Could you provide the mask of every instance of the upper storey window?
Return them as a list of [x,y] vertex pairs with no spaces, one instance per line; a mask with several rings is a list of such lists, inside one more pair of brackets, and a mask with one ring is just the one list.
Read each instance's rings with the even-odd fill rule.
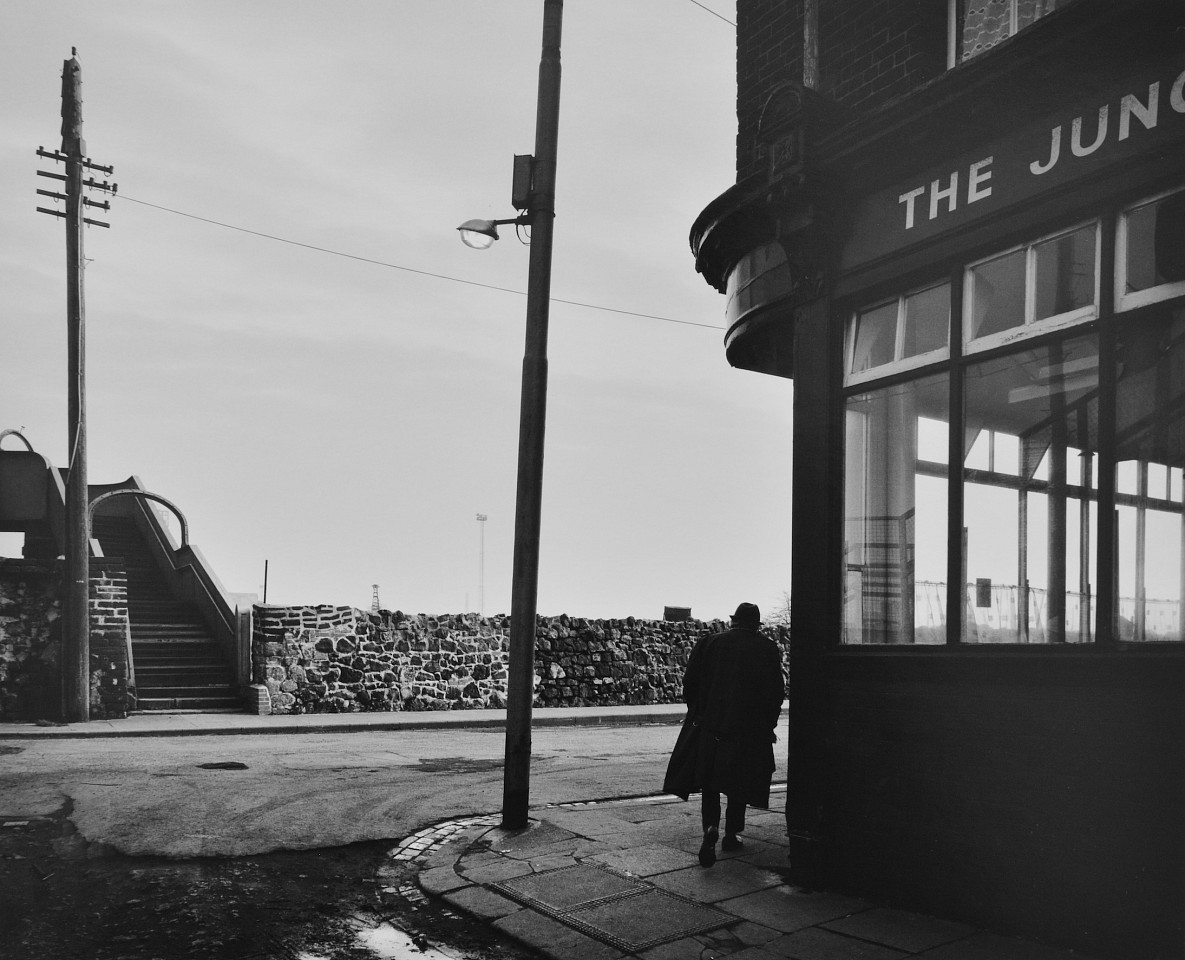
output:
[[1059,7],[1067,4],[1070,0],[949,0],[948,66],[952,67],[985,52]]

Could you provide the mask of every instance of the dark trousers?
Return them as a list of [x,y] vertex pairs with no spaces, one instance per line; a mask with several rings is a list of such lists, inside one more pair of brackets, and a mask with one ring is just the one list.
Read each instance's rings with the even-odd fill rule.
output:
[[[746,801],[740,795],[728,795],[725,816],[725,834],[734,835],[743,832],[745,825]],[[719,825],[721,810],[720,792],[706,789],[702,793],[702,824],[705,831]]]

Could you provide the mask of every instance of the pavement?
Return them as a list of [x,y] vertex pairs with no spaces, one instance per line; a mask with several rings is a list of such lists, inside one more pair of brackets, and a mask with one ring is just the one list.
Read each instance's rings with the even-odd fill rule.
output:
[[[828,891],[811,891],[789,884],[784,812],[785,784],[772,791],[770,810],[750,809],[740,851],[716,849],[718,860],[708,869],[697,862],[701,838],[698,795],[685,802],[668,795],[557,804],[533,808],[526,829],[503,829],[498,813],[437,823],[401,840],[390,856],[390,868],[416,864],[422,891],[556,960],[707,960],[728,957],[732,960],[894,960],[916,956],[928,960],[1087,960],[1081,955]],[[445,729],[504,725],[503,711],[257,717],[243,714],[166,714],[68,725],[0,724],[0,739],[339,732],[382,729]],[[676,723],[685,712],[682,704],[647,707],[544,709],[533,711],[533,725]]]

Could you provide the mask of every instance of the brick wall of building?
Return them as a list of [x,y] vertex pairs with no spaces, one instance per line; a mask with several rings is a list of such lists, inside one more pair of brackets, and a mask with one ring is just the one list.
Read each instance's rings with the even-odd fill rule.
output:
[[[946,63],[947,0],[817,0],[818,66],[818,91],[858,116],[908,92],[943,73]],[[803,0],[740,0],[738,9],[737,86],[737,182],[764,174],[768,161],[758,143],[758,125],[764,104],[781,83],[803,83]]]
[[90,651],[91,673],[90,719],[112,719],[125,717],[131,705],[129,683],[130,624],[128,610],[126,572],[121,561],[90,559]]

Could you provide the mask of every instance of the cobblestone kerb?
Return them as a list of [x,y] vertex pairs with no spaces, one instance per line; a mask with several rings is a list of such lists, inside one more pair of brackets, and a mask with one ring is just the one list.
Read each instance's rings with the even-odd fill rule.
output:
[[[252,649],[253,683],[267,686],[273,714],[295,713],[500,708],[505,706],[510,617],[504,616],[406,614],[400,611],[367,612],[344,606],[283,607],[255,605]],[[535,702],[537,706],[601,706],[681,702],[683,668],[696,639],[722,628],[720,621],[590,620],[563,615],[536,619]]]

